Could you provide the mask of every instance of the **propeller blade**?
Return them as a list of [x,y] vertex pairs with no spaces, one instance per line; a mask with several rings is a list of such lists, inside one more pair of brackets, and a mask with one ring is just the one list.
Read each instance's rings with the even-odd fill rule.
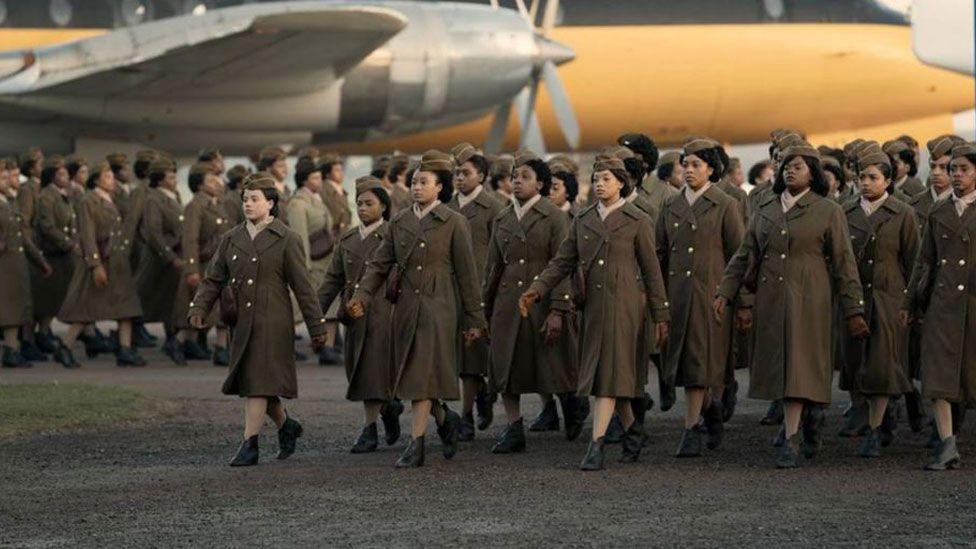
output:
[[548,36],[552,30],[554,26],[559,7],[559,0],[547,0],[541,26],[541,32],[543,36]]
[[529,13],[531,20],[534,26],[537,19],[538,9],[538,5],[541,0],[532,0],[529,9]]
[[525,5],[524,0],[515,0],[517,8],[522,17],[529,21],[532,26],[535,26],[531,19],[528,11]]
[[512,106],[512,99],[504,103],[497,108],[484,146],[485,152],[489,154],[498,154],[502,149],[504,137],[507,132]]
[[567,142],[571,149],[577,149],[580,143],[580,127],[567,93],[558,74],[555,63],[548,61],[542,66],[542,78],[550,97],[555,113],[557,122]]
[[537,115],[535,111],[535,104],[538,92],[539,80],[533,79],[531,83],[521,90],[515,99],[520,125],[520,138],[519,147],[527,148],[540,155],[546,152],[545,145]]

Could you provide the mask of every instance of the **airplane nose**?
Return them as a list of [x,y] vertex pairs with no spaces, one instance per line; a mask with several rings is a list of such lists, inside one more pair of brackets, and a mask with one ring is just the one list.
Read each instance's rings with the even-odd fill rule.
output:
[[575,52],[569,47],[559,42],[537,34],[536,39],[537,51],[534,63],[537,68],[541,68],[546,62],[550,61],[559,66],[575,59]]

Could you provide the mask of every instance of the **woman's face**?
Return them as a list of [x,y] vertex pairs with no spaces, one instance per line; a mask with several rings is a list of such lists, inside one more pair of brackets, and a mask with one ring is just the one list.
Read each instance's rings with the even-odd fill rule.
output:
[[443,187],[437,180],[437,176],[434,172],[424,171],[417,171],[411,183],[411,193],[414,202],[420,206],[424,207],[432,203],[438,196]]
[[101,189],[105,192],[112,194],[116,189],[116,179],[112,170],[106,168],[101,170],[96,184],[97,188]]
[[899,156],[893,156],[893,165],[895,173],[895,179],[900,180],[904,177],[908,175],[910,169],[910,165],[902,160]]
[[976,189],[976,166],[967,157],[959,157],[952,160],[950,164],[950,172],[953,190],[957,196],[964,196]]
[[835,175],[830,170],[825,170],[824,175],[829,187],[829,193],[832,195],[838,191],[840,184]]
[[0,194],[6,194],[9,188],[9,183],[10,179],[9,175],[9,171],[4,169],[0,169]]
[[70,185],[70,181],[67,169],[68,168],[62,167],[57,169],[54,176],[53,182],[58,188],[62,189],[66,189]]
[[356,200],[358,217],[363,225],[370,225],[380,220],[385,210],[385,206],[372,191],[365,191],[358,196]]
[[594,179],[595,191],[598,199],[607,204],[611,204],[615,203],[619,200],[623,185],[611,171],[607,170],[602,170],[594,174]]
[[950,184],[949,169],[951,159],[949,155],[944,155],[939,158],[930,160],[930,170],[928,178],[929,185],[934,188],[939,195],[949,188]]
[[272,164],[269,169],[269,172],[279,183],[285,181],[288,174],[288,168],[286,160],[283,157]]
[[467,195],[474,191],[484,181],[484,174],[478,171],[474,164],[469,161],[457,168],[454,175],[454,184],[458,191],[465,195]]
[[783,169],[784,179],[789,190],[795,192],[801,192],[810,186],[812,179],[812,172],[803,157],[799,156],[795,156],[786,163]]
[[159,186],[166,189],[171,191],[175,191],[177,186],[177,176],[175,171],[166,171],[164,177],[164,179],[160,181]]
[[883,196],[890,183],[890,179],[886,178],[877,165],[870,165],[861,170],[859,174],[859,187],[861,195],[869,201],[877,200]]
[[304,185],[310,192],[314,193],[318,193],[322,187],[323,183],[323,177],[320,171],[316,170],[309,175],[305,181]]
[[541,184],[532,168],[527,165],[523,165],[515,169],[513,180],[513,194],[519,201],[524,202],[531,199],[540,192]]
[[90,174],[90,168],[86,165],[80,165],[76,173],[73,181],[77,183],[82,186],[84,186],[88,179]]
[[562,207],[568,200],[568,191],[564,181],[556,176],[553,176],[548,198],[556,207]]
[[333,164],[329,172],[329,180],[338,183],[342,183],[344,179],[344,169],[342,163]]
[[772,166],[768,166],[761,172],[757,182],[763,184],[770,183],[773,179],[775,175],[774,170]]
[[215,173],[207,173],[200,189],[205,194],[210,197],[217,197],[221,195],[223,191],[223,183],[219,176]]
[[245,218],[254,223],[262,221],[268,217],[274,204],[274,200],[268,200],[262,190],[244,190],[242,199]]
[[513,192],[513,177],[505,177],[497,180],[497,190],[510,194],[514,193]]
[[704,160],[693,154],[691,155],[686,155],[682,161],[683,171],[683,178],[686,185],[695,192],[709,182],[709,179],[714,172],[713,168],[707,164]]

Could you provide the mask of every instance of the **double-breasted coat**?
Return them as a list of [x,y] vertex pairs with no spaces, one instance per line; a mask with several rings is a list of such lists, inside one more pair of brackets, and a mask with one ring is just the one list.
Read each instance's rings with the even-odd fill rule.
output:
[[[288,204],[287,217],[289,227],[300,236],[306,256],[310,279],[314,288],[319,288],[323,282],[327,270],[333,259],[334,253],[324,257],[316,259],[310,258],[310,236],[327,227],[332,229],[332,221],[331,214],[319,195],[314,195],[305,188],[301,188],[293,194]],[[300,317],[295,319],[300,322]]]
[[241,191],[232,189],[226,189],[224,193],[219,200],[223,213],[224,218],[227,220],[229,227],[233,227],[245,221],[242,202]]
[[687,387],[715,387],[723,385],[731,343],[732,321],[732,306],[727,309],[725,318],[720,325],[712,312],[713,297],[721,283],[726,265],[739,248],[743,240],[744,230],[740,206],[733,198],[712,184],[691,206],[683,192],[666,200],[656,228],[657,253],[667,288],[671,319],[669,339],[664,358],[666,374],[674,374],[676,385]]
[[181,276],[181,270],[173,262],[181,257],[181,246],[183,231],[183,208],[176,194],[172,198],[159,188],[149,188],[142,211],[142,219],[139,225],[139,230],[144,247],[139,254],[139,267],[136,275],[144,322],[163,322],[170,324],[177,290]]
[[[189,287],[187,276],[194,274],[203,275],[209,263],[215,255],[222,236],[232,228],[225,217],[224,211],[217,200],[202,192],[197,192],[183,211],[184,225],[181,243],[181,249],[183,260],[183,267],[176,293],[172,314],[173,323],[176,328],[183,329],[191,328],[187,321],[189,305],[196,289]],[[213,311],[207,319],[207,325],[213,325],[217,319]]]
[[[363,317],[352,321],[347,326],[344,358],[348,384],[346,398],[351,401],[388,400],[392,397],[395,374],[391,333],[392,305],[385,297],[377,297],[371,300]],[[338,298],[340,308],[344,308],[365,271],[367,263],[374,255],[382,242],[390,238],[390,224],[386,222],[363,238],[358,228],[350,229],[342,237],[318,292],[321,305],[325,310]]]
[[902,184],[898,186],[898,190],[905,194],[909,198],[913,197],[927,190],[927,189],[920,179],[915,176],[908,176]]
[[[933,192],[929,189],[910,198],[908,204],[914,208],[919,232],[920,242],[930,214],[939,199]],[[909,341],[908,360],[911,379],[919,379],[922,326],[920,322],[912,322],[909,328]]]
[[670,197],[675,195],[678,191],[666,182],[659,179],[653,174],[648,174],[636,191],[651,204],[658,212],[662,210],[665,200]]
[[[333,235],[338,239],[350,226],[352,222],[352,212],[347,200],[347,194],[344,189],[340,192],[331,181],[325,181],[319,191],[325,205],[329,212],[332,221]],[[338,302],[334,302],[332,306],[326,311],[326,317],[331,321],[337,320],[338,314]],[[330,264],[332,260],[331,253],[324,261],[326,265]]]
[[638,365],[643,351],[641,346],[646,314],[650,314],[654,322],[663,322],[669,319],[666,293],[656,253],[651,218],[628,202],[602,220],[595,204],[582,211],[572,225],[557,254],[529,288],[544,296],[575,271],[582,273],[585,290],[585,301],[581,313],[579,394],[606,397],[634,398],[643,394],[643,388],[638,386]]
[[750,376],[750,397],[765,400],[802,399],[818,403],[830,403],[835,332],[844,326],[837,326],[833,313],[833,303],[836,295],[845,318],[864,313],[864,304],[857,268],[843,211],[838,204],[809,190],[784,214],[779,194],[770,193],[754,216],[742,245],[727,265],[718,294],[733,303],[743,288],[754,294],[754,348]]
[[891,195],[870,216],[866,215],[858,200],[849,201],[844,207],[863,291],[865,319],[870,329],[870,337],[864,340],[855,339],[845,332],[840,332],[845,356],[842,386],[862,394],[873,395],[898,395],[912,390],[907,359],[907,330],[901,327],[899,316],[917,254],[919,239],[914,211],[911,207]]
[[[104,320],[123,320],[141,316],[142,312],[137,290],[136,280],[131,268],[130,258],[131,240],[127,235],[121,214],[109,196],[98,190],[87,192],[79,221],[82,261],[76,265],[65,300],[57,317],[65,323],[88,323]],[[107,273],[107,284],[102,287],[96,286],[93,275],[94,269],[101,265]]]
[[920,360],[920,375],[923,397],[941,399],[969,404],[976,402],[976,267],[976,207],[968,206],[961,218],[957,213],[952,199],[938,201],[930,212],[906,298],[905,308],[917,318],[923,318]]
[[326,321],[308,277],[300,238],[277,217],[251,239],[245,224],[238,225],[223,235],[188,310],[188,316],[199,315],[206,318],[211,311],[224,286],[231,286],[237,304],[238,318],[232,332],[229,371],[222,389],[223,394],[236,394],[243,397],[272,396],[294,398],[298,396],[294,357],[294,330],[292,304],[289,289],[297,295],[311,338],[324,334]]
[[[462,208],[457,193],[447,205],[451,209],[460,213],[467,219],[469,231],[471,235],[476,268],[476,275],[479,282],[484,278],[485,266],[494,220],[505,206],[489,193],[486,188],[482,188],[478,195]],[[463,339],[459,337],[459,374],[465,376],[484,376],[488,375],[489,351],[489,342],[487,338],[480,338],[466,346]]]
[[463,216],[443,204],[439,204],[420,220],[412,208],[399,213],[391,222],[390,237],[382,242],[370,261],[354,297],[368,301],[383,298],[376,295],[394,269],[399,273],[400,295],[394,308],[392,329],[396,377],[394,395],[405,400],[458,399],[458,339],[460,331],[486,328],[474,255],[467,222]]
[[[488,249],[484,283],[484,302],[491,315],[488,319],[491,333],[489,375],[490,391],[508,394],[545,393],[549,394],[574,393],[578,390],[578,354],[575,325],[569,279],[564,279],[545,297],[533,305],[527,318],[521,318],[518,303],[521,294],[556,254],[566,236],[569,220],[564,212],[542,197],[519,220],[511,203],[497,217]],[[550,344],[545,343],[544,324],[551,311],[563,315],[563,330],[560,338]]]
[[[648,381],[649,373],[650,357],[661,353],[653,333],[653,322],[650,315],[645,315],[644,327],[638,347],[637,362],[637,383],[639,392],[643,390]],[[634,205],[651,220],[651,226],[655,227],[663,205],[658,205],[650,197],[639,192],[634,192],[625,199]]]
[[27,260],[39,265],[43,263],[43,257],[32,240],[24,231],[23,221],[17,205],[7,198],[0,196],[0,305],[0,327],[11,327],[24,325],[32,321],[33,317],[31,295],[31,279]]
[[78,256],[78,231],[77,216],[71,203],[69,193],[58,189],[56,185],[50,184],[41,190],[37,201],[34,219],[34,241],[43,253],[52,270],[51,276],[32,276],[32,285],[34,313],[36,319],[46,319],[56,316],[66,296]]

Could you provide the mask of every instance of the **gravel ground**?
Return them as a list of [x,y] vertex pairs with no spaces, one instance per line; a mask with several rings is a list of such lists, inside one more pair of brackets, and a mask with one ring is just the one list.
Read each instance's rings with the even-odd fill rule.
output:
[[[218,393],[226,371],[200,362],[178,369],[152,350],[150,368],[120,370],[105,359],[87,362],[80,371],[66,371],[53,364],[36,365],[32,370],[0,370],[0,382],[16,384],[52,381],[120,385],[176,402],[177,412],[158,419],[80,432],[0,439],[0,546],[103,546],[360,545],[387,546],[642,545],[693,546],[781,544],[803,545],[973,545],[976,532],[976,478],[970,469],[941,473],[924,473],[926,434],[914,434],[903,424],[894,443],[879,460],[865,461],[855,456],[857,441],[835,437],[845,399],[839,391],[830,410],[824,452],[795,472],[774,470],[769,442],[776,429],[757,425],[766,403],[745,400],[727,427],[725,447],[700,459],[680,460],[672,457],[680,436],[682,403],[666,414],[655,409],[647,418],[652,440],[638,464],[616,464],[619,447],[611,447],[606,471],[586,474],[577,469],[589,435],[569,444],[557,433],[530,433],[526,454],[495,457],[489,450],[501,427],[496,423],[449,462],[441,457],[434,432],[428,436],[427,467],[399,472],[391,466],[407,440],[364,457],[347,452],[360,428],[362,408],[344,400],[345,382],[342,368],[321,368],[310,362],[299,366],[301,399],[291,403],[290,412],[306,426],[297,455],[285,462],[273,460],[277,442],[272,428],[262,434],[263,461],[258,467],[235,469],[226,466],[240,439],[243,408],[238,400]],[[525,397],[527,419],[539,411],[537,397]],[[965,458],[975,450],[966,436],[959,447]]]

